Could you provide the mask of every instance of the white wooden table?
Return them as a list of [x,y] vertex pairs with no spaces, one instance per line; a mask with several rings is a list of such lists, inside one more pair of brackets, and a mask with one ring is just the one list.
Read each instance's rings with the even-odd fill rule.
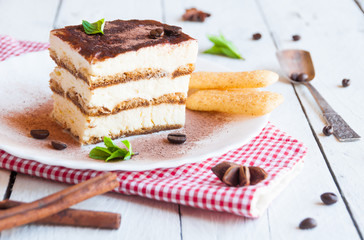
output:
[[[6,34],[22,40],[47,41],[49,32],[53,28],[82,23],[81,19],[96,20],[104,17],[108,20],[119,19],[156,19],[170,24],[182,26],[184,31],[198,39],[200,52],[212,46],[205,34],[216,34],[220,31],[238,46],[247,61],[235,60],[223,57],[199,54],[204,58],[236,71],[266,69],[280,72],[275,53],[277,49],[300,48],[311,51],[316,70],[316,78],[313,84],[333,107],[360,135],[364,137],[364,25],[363,0],[307,0],[303,1],[289,0],[226,0],[222,1],[184,0],[169,1],[165,0],[111,1],[82,0],[78,1],[66,0],[0,0],[0,34]],[[318,107],[305,86],[294,86],[282,77],[280,82],[269,88],[284,95],[285,101],[271,116],[271,122],[294,137],[304,142],[308,148],[304,170],[272,203],[264,215],[258,219],[252,220],[229,214],[213,212],[149,200],[138,197],[111,194],[95,197],[77,205],[79,208],[118,212],[122,213],[122,223],[119,230],[100,230],[79,228],[29,225],[0,232],[0,239],[160,239],[330,239],[364,239],[364,142],[340,143],[333,137],[326,137],[321,133],[325,122]],[[67,187],[67,185],[0,170],[0,197],[16,200],[30,201]],[[204,23],[181,22],[180,18],[185,9],[193,6],[211,13],[211,17]],[[331,191],[339,195],[339,202],[331,206],[323,206],[320,201],[320,193]],[[297,229],[299,222],[306,217],[314,217],[318,223],[318,228],[305,231]],[[351,78],[352,84],[347,88],[340,88],[342,78]],[[258,41],[251,41],[251,35],[258,31],[264,36]],[[303,38],[296,43],[291,40],[293,34],[300,34]],[[21,67],[21,61],[12,62]]]

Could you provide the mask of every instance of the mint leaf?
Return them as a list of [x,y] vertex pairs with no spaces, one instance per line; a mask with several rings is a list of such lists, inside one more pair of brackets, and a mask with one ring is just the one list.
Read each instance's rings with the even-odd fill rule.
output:
[[242,58],[241,55],[227,48],[223,48],[221,49],[223,53],[223,54],[231,58],[241,59]]
[[119,158],[120,159],[125,159],[124,157],[126,156],[127,152],[125,149],[120,149],[116,151],[111,154],[105,161],[107,162],[107,161]]
[[103,142],[104,140],[104,143],[107,148],[114,147],[115,146],[111,139],[107,137],[104,137]]
[[214,43],[214,46],[204,52],[204,53],[218,55],[224,55],[230,57],[230,58],[241,59],[245,60],[239,53],[238,49],[237,48],[232,42],[227,40],[222,34],[218,35],[209,35],[207,36],[210,41]]
[[104,28],[105,23],[104,18],[98,21],[93,23],[89,23],[88,21],[84,20],[82,20],[82,24],[85,32],[87,33],[85,34],[95,34],[99,33],[104,34],[103,30]]
[[117,159],[122,160],[126,160],[130,159],[132,155],[133,155],[131,143],[127,140],[123,140],[122,142],[126,147],[127,149],[120,148],[119,146],[115,145],[111,139],[107,137],[104,137],[104,143],[107,148],[98,146],[94,148],[90,151],[89,156],[90,158],[108,161]]
[[224,42],[224,38],[221,38],[221,36],[218,36],[208,35],[208,39],[216,45],[214,46],[222,47],[226,47],[226,43]]
[[128,148],[128,151],[124,158],[126,160],[130,159],[131,157],[134,153],[132,151],[132,147],[129,141],[128,140],[124,140],[121,142],[125,144],[124,145]]
[[121,148],[114,144],[112,140],[110,138],[106,137],[104,137],[104,143],[106,147],[107,147],[109,151],[114,152],[120,149],[121,149]]
[[130,152],[132,151],[132,147],[129,141],[127,140],[123,140],[122,142],[127,148]]
[[222,48],[215,45],[209,49],[204,51],[203,53],[212,54],[218,55],[222,55],[223,53]]
[[106,148],[100,147],[96,147],[92,149],[89,154],[89,157],[95,159],[106,160],[111,154],[112,156],[112,152],[111,152]]

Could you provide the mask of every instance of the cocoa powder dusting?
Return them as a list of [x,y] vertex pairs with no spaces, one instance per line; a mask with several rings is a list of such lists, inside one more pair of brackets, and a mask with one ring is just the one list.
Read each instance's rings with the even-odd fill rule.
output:
[[52,30],[51,33],[55,35],[75,50],[82,56],[91,63],[94,61],[102,61],[109,58],[113,58],[122,53],[139,50],[139,49],[152,46],[169,44],[170,45],[177,44],[194,39],[180,31],[179,34],[165,34],[159,38],[153,39],[149,37],[150,31],[157,28],[168,29],[179,29],[175,26],[172,26],[151,20],[115,20],[113,21],[106,21],[104,29],[104,34],[93,34],[89,35],[85,33],[82,25],[68,26],[64,28]]
[[[38,148],[42,151],[53,151],[60,159],[64,155],[71,156],[75,158],[86,158],[89,150],[85,149],[65,130],[57,124],[51,116],[53,105],[53,101],[50,99],[38,105],[25,108],[21,111],[17,112],[10,112],[5,115],[4,119],[9,127],[13,128],[20,136],[18,139],[20,146],[22,143],[28,146],[30,141],[33,148]],[[47,129],[51,133],[47,139],[41,140],[33,139],[30,135],[30,129]],[[51,140],[60,141],[67,144],[67,150],[60,152],[55,150],[51,145]]]
[[28,108],[25,109],[21,112],[14,112],[5,117],[8,121],[9,125],[17,129],[18,131],[26,136],[30,136],[29,132],[33,129],[45,129],[49,130],[50,134],[49,139],[58,139],[56,140],[67,142],[67,144],[80,146],[77,141],[72,138],[69,134],[65,133],[63,129],[57,124],[51,116],[51,112],[53,107],[52,101],[49,101],[36,107]]
[[[200,146],[204,140],[209,138],[213,133],[215,131],[221,131],[228,122],[232,121],[236,118],[230,114],[211,112],[199,112],[188,110],[186,110],[186,120],[185,127],[180,129],[165,131],[149,135],[139,136],[130,140],[135,151],[139,152],[139,155],[134,158],[146,158],[156,160],[166,160],[175,158],[179,158]],[[185,133],[187,137],[187,142],[181,144],[171,144],[167,139],[167,135],[172,132]]]
[[[198,112],[186,110],[186,122],[185,127],[179,129],[164,131],[156,133],[131,137],[127,137],[132,144],[134,151],[140,154],[135,156],[130,161],[146,160],[155,161],[175,159],[180,158],[198,149],[204,144],[204,140],[209,139],[214,132],[223,130],[229,122],[235,121],[236,117],[228,114],[211,112]],[[18,112],[13,112],[7,113],[4,117],[7,125],[20,135],[19,140],[19,144],[25,143],[29,146],[29,140],[34,148],[38,148],[42,151],[56,151],[51,146],[51,140],[65,142],[68,146],[66,150],[54,152],[60,160],[64,156],[71,157],[76,160],[88,158],[88,152],[96,145],[82,146],[65,130],[58,125],[51,116],[53,101],[49,99],[44,103],[24,109]],[[187,141],[182,144],[171,144],[167,139],[167,135],[172,132],[177,132],[187,134]],[[45,140],[32,139],[29,133],[31,129],[48,129],[51,135]],[[115,140],[115,143],[122,147],[120,140]],[[92,161],[97,161],[99,160],[88,159]]]

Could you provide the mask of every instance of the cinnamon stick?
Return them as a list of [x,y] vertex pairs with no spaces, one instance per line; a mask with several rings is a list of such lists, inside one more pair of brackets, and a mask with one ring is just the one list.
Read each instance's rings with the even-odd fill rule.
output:
[[44,218],[66,209],[75,204],[97,195],[107,192],[119,186],[116,174],[108,172],[101,175],[65,189],[56,193],[35,201],[17,206],[9,209],[3,210],[0,215],[0,231],[30,223]]
[[[71,226],[80,227],[85,227],[107,229],[117,229],[120,227],[121,219],[121,215],[116,213],[95,211],[84,210],[74,209],[67,209],[62,211],[48,217],[39,220],[33,223],[38,224]],[[0,215],[2,210],[7,209],[21,205],[26,203],[17,201],[9,200],[0,201]]]

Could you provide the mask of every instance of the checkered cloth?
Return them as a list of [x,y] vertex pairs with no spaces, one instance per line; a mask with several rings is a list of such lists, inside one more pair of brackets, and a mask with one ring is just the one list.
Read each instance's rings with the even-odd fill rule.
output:
[[[139,172],[116,171],[121,186],[113,191],[124,194],[137,195],[161,201],[176,203],[193,207],[231,213],[248,217],[259,217],[278,192],[274,188],[281,189],[282,180],[297,168],[306,152],[306,148],[298,141],[292,138],[269,123],[261,133],[247,144],[231,151],[221,156],[210,158],[194,164],[186,164],[176,168],[154,170]],[[46,165],[35,161],[19,158],[0,150],[0,167],[6,169],[30,175],[65,183],[76,184],[103,173],[99,171],[71,169],[63,167]],[[250,166],[259,166],[266,170],[269,175],[267,179],[254,186],[242,187],[229,187],[224,184],[212,173],[211,168],[222,161],[228,161]],[[0,62],[14,55],[17,56],[24,53],[44,50],[49,47],[49,43],[40,43],[25,41],[18,41],[8,36],[0,36]],[[257,203],[266,202],[268,204],[262,205]]]
[[[160,169],[138,172],[116,171],[120,185],[115,191],[124,194],[140,196],[161,201],[176,203],[193,207],[231,213],[247,217],[259,217],[268,205],[260,206],[254,203],[272,201],[275,194],[270,193],[276,188],[280,190],[279,181],[301,163],[302,159],[306,152],[306,148],[299,142],[269,123],[258,136],[242,147],[232,150],[221,156],[210,158],[198,163],[183,165],[179,167],[167,169]],[[19,158],[0,150],[0,167],[14,171],[51,180],[73,184],[79,183],[102,173],[101,171],[72,169],[63,167],[46,165],[38,162]],[[250,166],[259,166],[267,171],[268,177],[257,185],[245,187],[230,187],[225,185],[212,173],[211,168],[222,161],[228,161]]]
[[43,43],[27,41],[19,41],[9,36],[4,35],[0,35],[0,61],[3,61],[12,56],[18,56],[25,53],[45,50],[49,48],[49,43]]

